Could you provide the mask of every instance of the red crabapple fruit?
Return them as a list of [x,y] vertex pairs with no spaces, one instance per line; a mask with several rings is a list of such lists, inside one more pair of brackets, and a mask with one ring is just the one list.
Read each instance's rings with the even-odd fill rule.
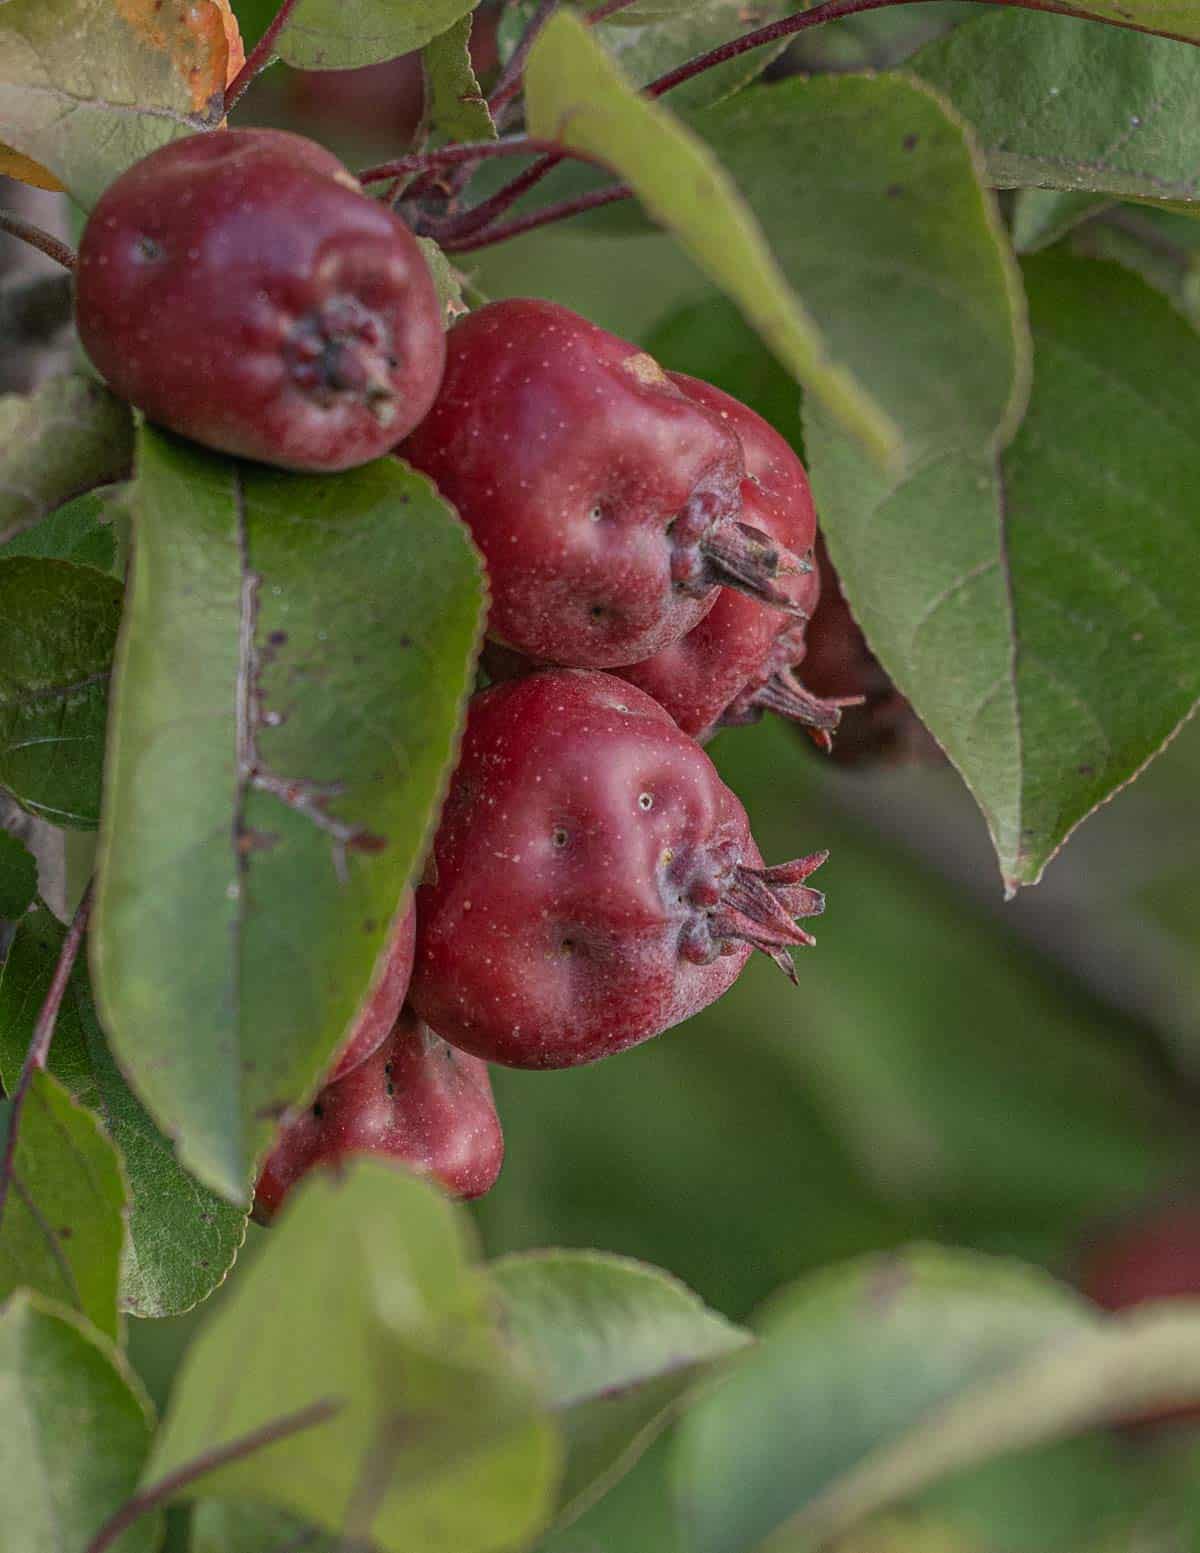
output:
[[347,1035],[326,1081],[332,1084],[344,1077],[373,1054],[393,1029],[406,997],[411,977],[416,931],[415,904],[410,901],[408,908],[393,926],[379,961],[365,1001]]
[[383,455],[421,419],[437,394],[445,350],[438,299],[427,263],[415,238],[389,208],[365,196],[338,160],[314,143],[282,131],[248,129],[207,132],[166,144],[127,170],[102,194],[84,230],[76,273],[76,317],[83,346],[112,389],[144,411],[149,419],[215,449],[296,470],[334,471]]
[[735,981],[753,948],[762,949],[795,979],[788,949],[813,941],[794,919],[820,913],[823,898],[804,883],[826,854],[764,868],[744,810],[703,751],[652,698],[620,679],[594,671],[546,669],[484,691],[470,705],[463,747],[424,880],[417,891],[418,941],[410,999],[418,1013],[454,1044],[490,1061],[526,1068],[558,1068],[589,1062],[649,1039],[713,1002]]

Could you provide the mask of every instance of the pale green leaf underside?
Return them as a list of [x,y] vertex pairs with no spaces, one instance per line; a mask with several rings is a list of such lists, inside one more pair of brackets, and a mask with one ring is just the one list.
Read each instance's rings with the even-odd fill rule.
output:
[[99,894],[91,941],[98,1006],[118,1061],[191,1172],[225,1196],[245,1201],[255,1157],[269,1138],[269,1119],[312,1089],[361,1002],[403,893],[419,861],[452,757],[480,624],[480,565],[463,529],[427,481],[391,458],[331,477],[301,476],[233,463],[149,430],[143,433],[135,498],[137,563],[119,651],[111,723]]
[[478,0],[408,0],[401,6],[394,0],[300,0],[278,40],[277,53],[287,64],[306,69],[344,69],[377,63],[422,48],[473,9]]

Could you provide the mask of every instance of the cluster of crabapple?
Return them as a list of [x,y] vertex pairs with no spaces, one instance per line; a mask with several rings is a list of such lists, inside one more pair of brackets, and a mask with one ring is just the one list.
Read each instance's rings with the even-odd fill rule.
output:
[[491,682],[470,701],[460,756],[422,882],[398,914],[367,998],[313,1104],[288,1112],[258,1181],[257,1214],[267,1220],[307,1169],[364,1150],[398,1157],[465,1197],[488,1190],[504,1153],[486,1064],[545,1069],[590,1062],[652,1038],[722,996],[758,949],[795,979],[790,950],[813,941],[798,921],[820,913],[824,900],[807,882],[825,854],[766,867],[737,800],[701,746],[718,727],[781,712],[828,749],[845,698],[817,696],[796,677],[821,581],[813,559],[817,523],[804,467],[788,443],[747,407],[707,383],[664,371],[653,358],[559,305],[528,299],[485,304],[443,332],[441,310],[421,247],[389,207],[366,197],[335,157],[297,135],[251,129],[203,134],[159,149],[118,179],[98,202],[82,239],[76,284],[80,339],[107,381],[155,422],[218,450],[296,470],[339,471],[392,452],[429,477],[461,515],[485,559],[490,595],[484,668]]

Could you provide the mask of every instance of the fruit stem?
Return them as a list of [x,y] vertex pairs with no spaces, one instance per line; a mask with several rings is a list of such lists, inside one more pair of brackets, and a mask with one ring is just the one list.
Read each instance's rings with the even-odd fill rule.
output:
[[234,108],[250,84],[271,61],[276,40],[288,21],[298,0],[283,0],[276,13],[231,83],[227,86],[224,96],[224,107],[226,115]]
[[518,134],[499,140],[463,142],[418,152],[364,169],[356,175],[360,183],[367,184],[393,178],[412,176],[463,163],[514,155],[535,155],[548,151],[559,158],[566,156],[591,163],[597,162],[589,153],[569,150],[556,141],[539,139],[525,134]]
[[547,224],[630,197],[632,192],[625,184],[615,183],[589,193],[560,201],[524,216],[491,226],[480,232],[469,232],[464,236],[450,236],[439,243],[446,253],[468,252],[507,240]]
[[706,560],[704,585],[729,587],[791,615],[807,620],[808,614],[784,592],[774,585],[774,579],[784,572],[811,570],[811,565],[800,560],[781,548],[760,531],[745,523],[726,523],[700,540],[699,547]]
[[52,979],[36,1021],[32,1037],[12,1096],[7,1135],[0,1172],[0,1221],[2,1221],[9,1185],[12,1180],[22,1114],[35,1073],[45,1069],[55,1031],[58,1015],[86,932],[92,905],[93,885],[89,882],[78,905],[64,941]]
[[0,230],[29,244],[68,270],[75,270],[76,256],[72,249],[49,233],[9,210],[0,209]]

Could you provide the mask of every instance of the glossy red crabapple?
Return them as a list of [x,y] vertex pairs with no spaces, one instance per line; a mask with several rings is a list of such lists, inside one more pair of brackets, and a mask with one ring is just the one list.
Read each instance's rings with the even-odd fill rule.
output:
[[793,919],[818,914],[824,901],[804,882],[825,858],[821,853],[773,868],[764,868],[743,808],[703,751],[652,698],[611,674],[547,668],[485,691],[471,702],[462,750],[424,881],[417,891],[418,941],[410,999],[418,1012],[451,1042],[488,1060],[525,1068],[557,1068],[592,1061],[648,1039],[716,1000],[737,977],[753,947],[764,951],[795,978],[788,949],[813,940]]
[[431,1176],[455,1196],[470,1198],[484,1194],[494,1183],[502,1166],[504,1146],[486,1063],[449,1046],[405,1009],[382,1045],[352,1072],[323,1088],[312,1105],[285,1120],[260,1173],[255,1200],[255,1217],[269,1222],[296,1183],[316,1165],[336,1165],[351,1155],[366,1153],[393,1158],[417,1172]]
[[720,417],[681,391],[650,356],[561,306],[526,298],[491,303],[461,319],[448,333],[446,374],[434,408],[399,451],[456,505],[486,558],[492,597],[488,630],[493,639],[537,661],[600,668],[636,662],[660,650],[696,624],[717,600],[719,585],[743,589],[788,611],[793,606],[775,580],[796,564],[775,543],[742,523],[742,453],[736,434]]
[[102,194],[84,230],[76,273],[76,317],[83,346],[110,386],[156,422],[218,450],[298,470],[341,470],[384,454],[415,425],[435,398],[445,358],[441,314],[430,272],[416,239],[390,209],[366,197],[337,159],[310,141],[280,130],[219,130],[171,142],[135,164]]
[[[720,726],[753,723],[768,709],[804,725],[821,747],[828,749],[844,702],[813,695],[794,672],[805,656],[805,624],[816,607],[821,581],[811,561],[808,571],[779,579],[798,610],[793,618],[742,594],[724,591],[710,612],[694,628],[652,658],[615,671],[659,700],[685,732],[704,740]],[[669,374],[681,391],[719,416],[735,430],[743,449],[747,475],[742,487],[744,519],[794,555],[808,558],[816,537],[816,514],[805,467],[785,439],[747,406],[716,387],[682,374]]]
[[408,907],[394,923],[377,965],[366,998],[349,1031],[330,1070],[327,1082],[332,1083],[342,1078],[374,1053],[393,1029],[406,997],[411,977],[416,931],[415,903],[410,900]]

